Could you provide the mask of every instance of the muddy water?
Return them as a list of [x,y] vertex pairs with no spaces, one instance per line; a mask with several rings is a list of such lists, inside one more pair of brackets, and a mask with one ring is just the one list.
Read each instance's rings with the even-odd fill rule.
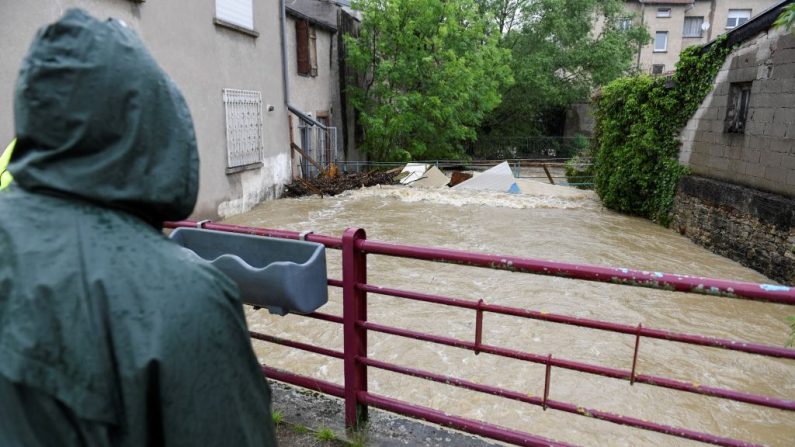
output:
[[[398,187],[369,188],[330,198],[305,198],[268,202],[246,214],[229,219],[230,223],[339,235],[345,227],[364,227],[370,239],[528,257],[770,283],[767,278],[734,262],[708,252],[675,233],[640,219],[623,216],[603,209],[591,193],[536,183],[525,195],[420,190]],[[786,306],[627,287],[374,256],[368,256],[368,282],[376,284],[549,312],[778,345],[785,344],[789,330],[785,320],[795,309]],[[767,445],[795,446],[795,415],[785,412],[605,378],[553,368],[550,399]],[[689,441],[514,402],[381,371],[370,368],[369,390],[457,414],[579,445],[697,445]],[[645,339],[640,344],[638,371],[703,384],[795,399],[795,361],[763,359],[757,356]],[[368,356],[538,396],[544,392],[544,367],[371,332],[369,339]],[[634,337],[561,325],[486,314],[484,321],[484,343],[623,369],[631,368]],[[474,338],[474,312],[369,294],[369,320],[466,340]],[[294,316],[278,317],[248,310],[249,323],[252,329],[342,350],[341,328],[334,324]],[[257,341],[255,349],[264,364],[342,384],[342,362]],[[321,311],[341,315],[340,290],[331,287],[330,301]],[[340,278],[339,252],[328,250],[329,277]]]

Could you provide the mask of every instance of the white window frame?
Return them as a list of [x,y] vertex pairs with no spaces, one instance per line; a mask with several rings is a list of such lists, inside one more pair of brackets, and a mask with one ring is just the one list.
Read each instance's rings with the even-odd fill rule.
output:
[[672,10],[669,6],[668,8],[658,8],[656,13],[656,17],[661,18],[670,18],[672,14]]
[[[654,75],[662,75],[665,71],[665,65],[663,64],[654,64],[652,65],[651,74]],[[660,69],[659,73],[655,73],[655,69],[656,67],[660,67]]]
[[[729,9],[727,17],[726,29],[733,29],[743,24],[738,22],[742,19],[745,19],[745,23],[751,19],[752,13],[752,9]],[[731,22],[733,19],[733,23]]]
[[[699,38],[703,37],[703,28],[702,28],[704,21],[704,16],[685,16],[683,24],[683,32],[682,36],[685,37]],[[687,34],[688,29],[687,26],[688,20],[694,21],[695,20],[700,20],[697,29],[697,34]]]
[[225,110],[225,115],[227,150],[227,166],[228,170],[254,165],[261,163],[263,155],[263,145],[262,130],[263,126],[262,111],[262,99],[261,92],[257,91],[233,89],[223,89],[223,98]]
[[623,17],[619,19],[619,29],[622,31],[627,31],[632,28],[633,24],[632,18],[630,17]]
[[215,17],[217,21],[228,24],[248,30],[254,31],[253,0],[215,0]]
[[[668,36],[668,31],[657,31],[655,34],[653,52],[658,53],[660,53],[667,52]],[[664,48],[658,48],[657,43],[658,41],[656,36],[663,35],[665,36],[664,44]]]

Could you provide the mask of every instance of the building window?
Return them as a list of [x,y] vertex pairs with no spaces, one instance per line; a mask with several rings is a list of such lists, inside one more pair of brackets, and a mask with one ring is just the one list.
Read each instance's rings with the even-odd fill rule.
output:
[[253,15],[253,7],[252,0],[216,0],[216,20],[224,23],[229,24],[253,31],[254,30]]
[[657,31],[655,35],[654,48],[654,52],[667,52],[668,31]]
[[296,20],[296,40],[297,68],[298,74],[304,76],[317,76],[317,40],[315,28],[311,26],[307,20]]
[[683,37],[702,37],[702,26],[704,21],[704,17],[685,17],[684,22]]
[[228,168],[234,168],[253,164],[261,162],[263,149],[262,130],[262,103],[261,92],[235,89],[223,89],[223,96],[226,118],[226,136],[227,142]]
[[732,83],[730,86],[729,97],[729,101],[727,105],[727,113],[725,121],[725,131],[729,133],[744,133],[745,129],[749,106],[752,82],[745,82],[741,83]]
[[624,31],[628,31],[632,26],[632,19],[628,17],[624,17],[619,19],[619,30]]
[[661,75],[664,71],[665,65],[663,64],[653,64],[651,74],[656,75]]
[[658,8],[657,10],[656,17],[661,18],[670,18],[671,16],[671,8]]
[[735,28],[745,23],[750,19],[752,10],[750,9],[729,9],[726,26],[727,29]]

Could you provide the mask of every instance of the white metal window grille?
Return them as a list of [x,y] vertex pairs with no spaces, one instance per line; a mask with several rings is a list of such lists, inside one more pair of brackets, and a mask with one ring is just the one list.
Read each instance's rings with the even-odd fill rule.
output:
[[667,48],[668,32],[666,31],[659,31],[655,33],[654,52],[666,52]]
[[657,10],[656,17],[663,18],[667,18],[671,17],[671,8],[658,8]]
[[228,164],[229,168],[253,164],[261,161],[263,148],[262,133],[262,103],[261,92],[232,89],[223,89],[223,96],[226,118],[226,129]]
[[685,17],[684,22],[683,37],[702,37],[702,27],[704,19],[703,17]]
[[625,17],[620,19],[619,25],[619,29],[622,31],[628,31],[632,26],[632,18]]
[[729,29],[734,28],[741,25],[745,23],[750,19],[751,15],[751,9],[730,9],[728,13],[727,20],[726,28]]
[[253,14],[253,7],[252,0],[216,0],[216,19],[254,31]]

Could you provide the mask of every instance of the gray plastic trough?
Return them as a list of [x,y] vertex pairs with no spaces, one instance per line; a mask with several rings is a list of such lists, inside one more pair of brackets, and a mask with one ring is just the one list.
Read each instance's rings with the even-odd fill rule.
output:
[[311,313],[326,303],[328,299],[325,247],[321,244],[316,243],[190,228],[178,228],[171,233],[170,238],[180,245],[190,250],[223,272],[238,284],[243,303],[266,308],[273,314],[284,315],[291,312],[302,314]]

